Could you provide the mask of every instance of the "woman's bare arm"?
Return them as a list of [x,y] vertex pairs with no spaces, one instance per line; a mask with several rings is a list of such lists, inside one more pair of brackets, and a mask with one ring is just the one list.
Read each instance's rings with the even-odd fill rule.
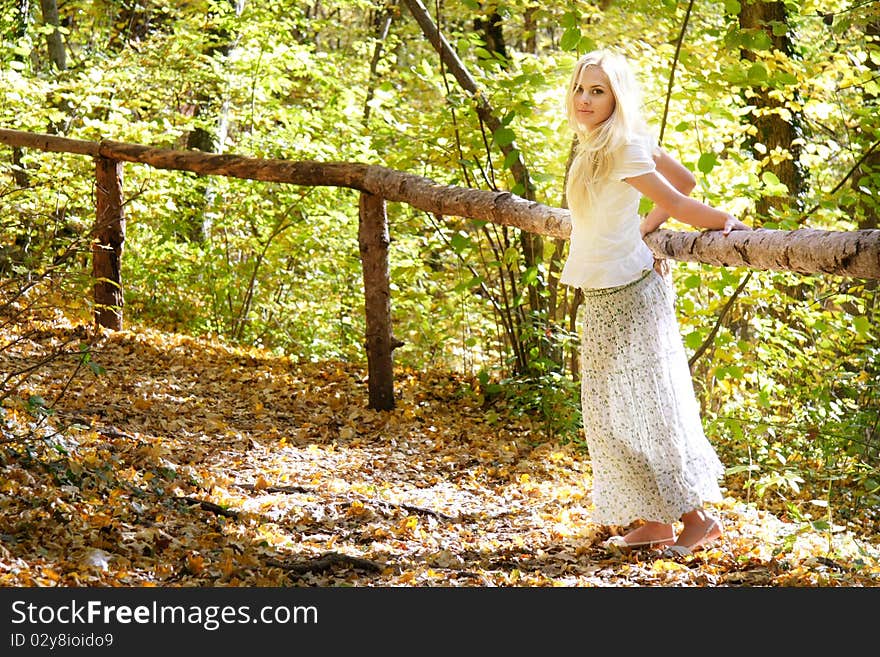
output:
[[[709,206],[696,199],[687,196],[678,189],[664,176],[656,171],[626,179],[626,181],[655,203],[655,210],[659,209],[655,217],[662,213],[699,228],[722,230],[726,235],[732,230],[750,229],[750,228],[728,213]],[[650,219],[654,209],[643,222],[642,233],[646,234],[657,228],[663,222],[661,221],[652,227]]]
[[[696,180],[692,172],[684,166],[677,160],[657,146],[654,153],[654,159],[657,172],[671,185],[682,194],[688,196],[696,185]],[[643,219],[641,227],[642,235],[652,232],[661,226],[671,215],[656,203]]]

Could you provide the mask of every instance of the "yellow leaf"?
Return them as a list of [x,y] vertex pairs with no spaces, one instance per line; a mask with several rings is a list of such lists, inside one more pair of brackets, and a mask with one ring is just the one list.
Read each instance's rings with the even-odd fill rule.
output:
[[224,576],[229,577],[234,573],[236,569],[236,565],[233,560],[232,555],[226,555],[220,565],[220,570]]
[[153,405],[153,401],[142,398],[136,398],[133,404],[136,409],[144,411],[150,409]]
[[194,553],[188,553],[186,557],[186,565],[188,570],[193,574],[199,574],[204,568],[204,558],[202,555]]

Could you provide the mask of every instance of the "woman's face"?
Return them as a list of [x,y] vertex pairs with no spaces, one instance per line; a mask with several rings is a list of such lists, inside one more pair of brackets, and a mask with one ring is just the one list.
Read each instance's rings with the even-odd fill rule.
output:
[[593,130],[607,119],[615,109],[616,102],[612,92],[609,79],[606,74],[598,65],[587,65],[582,70],[576,82],[573,99],[576,120],[589,130]]

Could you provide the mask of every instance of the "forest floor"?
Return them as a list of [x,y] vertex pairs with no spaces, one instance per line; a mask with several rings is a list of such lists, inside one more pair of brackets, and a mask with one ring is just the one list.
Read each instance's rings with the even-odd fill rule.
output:
[[[625,553],[601,546],[612,530],[591,522],[590,460],[577,447],[546,439],[537,419],[509,417],[486,407],[473,382],[445,373],[398,371],[394,411],[369,411],[364,369],[341,362],[299,363],[254,349],[234,349],[215,342],[145,329],[107,333],[59,319],[3,331],[0,372],[10,373],[35,364],[52,351],[72,353],[48,360],[2,404],[0,422],[0,586],[150,586],[225,587],[266,586],[429,586],[462,587],[521,586],[867,587],[880,585],[880,540],[845,527],[824,531],[745,501],[745,492],[731,489],[716,509],[726,528],[723,539],[689,557],[667,557],[659,548]],[[79,350],[89,344],[94,373]]]

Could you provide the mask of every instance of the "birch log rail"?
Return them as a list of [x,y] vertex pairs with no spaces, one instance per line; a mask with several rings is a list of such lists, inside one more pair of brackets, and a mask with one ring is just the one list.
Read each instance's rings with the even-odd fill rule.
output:
[[[363,268],[365,292],[366,345],[369,373],[370,406],[378,411],[394,408],[392,352],[400,344],[392,335],[388,262],[389,233],[385,207],[387,201],[403,202],[431,214],[475,219],[518,228],[533,233],[567,240],[571,229],[570,213],[504,192],[485,191],[439,184],[429,179],[379,166],[360,163],[297,161],[164,149],[107,140],[96,142],[0,128],[0,143],[16,147],[93,156],[96,164],[96,219],[93,233],[93,266],[96,325],[118,330],[122,328],[122,296],[121,263],[125,229],[122,162],[141,163],[156,168],[304,186],[332,186],[360,191],[358,236]],[[760,229],[733,233],[657,230],[645,239],[655,256],[722,266],[793,271],[804,274],[818,273],[880,280],[880,230],[834,231],[807,229],[788,231]]]
[[[81,154],[121,161],[146,164],[155,168],[188,171],[201,175],[214,175],[306,186],[330,186],[350,188],[382,197],[387,201],[403,202],[429,213],[483,220],[565,240],[570,236],[570,216],[569,211],[526,200],[509,192],[493,192],[439,184],[426,178],[376,165],[357,163],[297,161],[164,149],[112,141],[93,142],[0,128],[0,143],[49,151]],[[681,231],[659,230],[647,237],[646,242],[658,257],[729,267],[745,266],[753,269],[791,271],[803,274],[825,274],[880,280],[880,230],[830,231],[804,228],[792,231],[761,229],[722,236],[718,231]]]

